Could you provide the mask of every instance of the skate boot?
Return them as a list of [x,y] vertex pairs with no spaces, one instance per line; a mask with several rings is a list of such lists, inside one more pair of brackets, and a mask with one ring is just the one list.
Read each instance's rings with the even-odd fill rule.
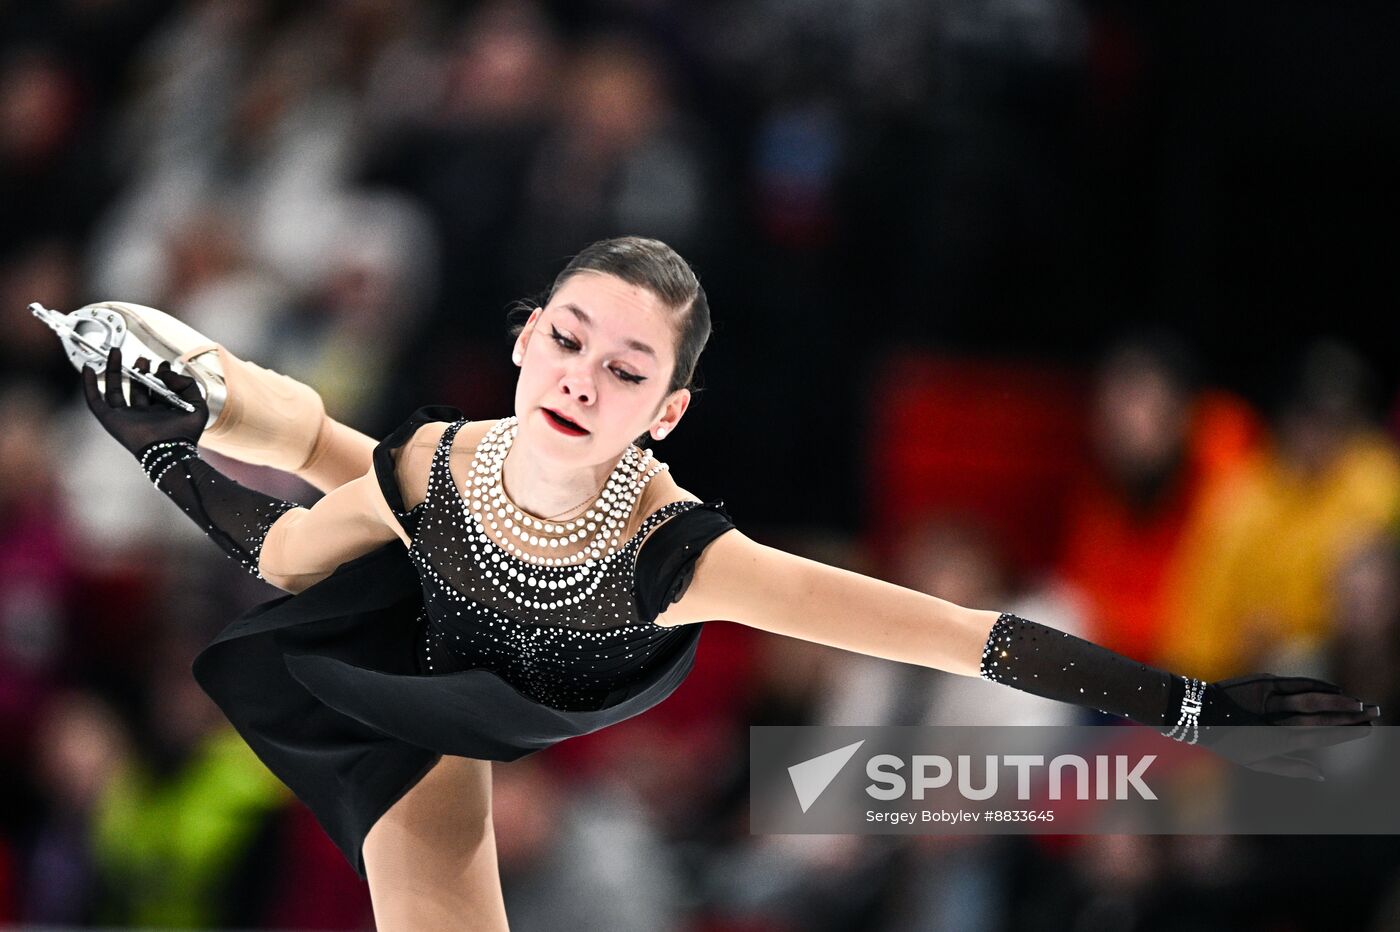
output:
[[297,473],[311,460],[326,416],[322,399],[312,388],[294,379],[243,360],[182,322],[154,308],[116,301],[91,304],[64,316],[32,304],[31,309],[57,332],[72,363],[80,371],[94,360],[103,366],[109,348],[118,347],[124,367],[131,367],[140,356],[151,360],[152,370],[163,361],[197,380],[209,407],[209,420],[199,445],[244,462]]

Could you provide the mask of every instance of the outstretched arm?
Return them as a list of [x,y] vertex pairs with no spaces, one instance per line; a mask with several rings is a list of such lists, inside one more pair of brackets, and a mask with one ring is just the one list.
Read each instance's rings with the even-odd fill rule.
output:
[[734,529],[711,541],[697,561],[694,577],[683,597],[658,618],[656,623],[667,626],[716,619],[735,621],[755,628],[878,657],[974,676],[978,674],[981,652],[999,612],[966,608],[926,594],[801,557],[756,542]]
[[1150,667],[1071,635],[1006,613],[967,608],[892,584],[801,558],[755,542],[732,530],[711,543],[698,560],[692,582],[684,596],[656,621],[669,626],[711,619],[731,620],[765,630],[884,658],[990,679],[1037,695],[1105,711],[1151,726],[1173,726],[1170,736],[1195,742],[1198,726],[1272,724],[1367,724],[1380,712],[1323,681],[1299,677],[1252,676],[1210,684]]

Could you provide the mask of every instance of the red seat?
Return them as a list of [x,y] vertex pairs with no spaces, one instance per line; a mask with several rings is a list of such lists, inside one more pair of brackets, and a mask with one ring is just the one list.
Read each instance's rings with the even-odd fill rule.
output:
[[904,352],[892,356],[872,402],[867,494],[871,512],[871,547],[884,560],[903,532],[938,513],[971,518],[991,531],[1012,566],[1023,571],[1047,567],[1054,559],[1069,481],[1087,462],[1088,379],[1084,375],[1045,363]]

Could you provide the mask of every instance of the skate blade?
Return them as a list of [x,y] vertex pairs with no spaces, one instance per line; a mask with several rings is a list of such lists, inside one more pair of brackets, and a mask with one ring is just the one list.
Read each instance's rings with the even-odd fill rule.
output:
[[[86,367],[96,370],[100,390],[105,391],[105,371],[108,353],[113,346],[119,350],[123,376],[123,394],[129,401],[131,380],[140,381],[175,406],[192,411],[193,407],[173,393],[158,380],[134,369],[135,362],[144,356],[155,367],[162,361],[170,361],[172,370],[180,374],[196,376],[189,366],[175,359],[177,353],[142,328],[146,340],[132,330],[123,314],[99,305],[86,307],[65,315],[34,303],[29,306],[32,313],[50,327],[58,337],[71,364],[80,372]],[[223,407],[224,393],[221,385],[216,386],[196,377],[209,408],[206,427],[215,421]]]

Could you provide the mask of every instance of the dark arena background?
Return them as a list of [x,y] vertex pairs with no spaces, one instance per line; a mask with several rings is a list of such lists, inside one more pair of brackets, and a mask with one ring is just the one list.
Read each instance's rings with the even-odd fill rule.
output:
[[[474,419],[510,414],[514,379],[506,315],[591,240],[630,232],[664,239],[696,265],[717,321],[695,401],[679,431],[656,448],[686,489],[725,503],[747,535],[971,606],[1018,611],[1157,665],[1212,679],[1260,670],[1327,677],[1393,713],[1400,705],[1400,417],[1396,314],[1400,145],[1400,8],[1392,3],[1117,3],[1064,0],[790,0],[566,2],[11,0],[0,7],[0,923],[50,928],[372,929],[368,892],[299,803],[263,768],[189,676],[192,656],[226,622],[276,591],[242,573],[156,493],[83,407],[78,377],[27,303],[67,310],[111,298],[164,308],[248,358],[315,385],[336,417],[380,437],[421,404],[454,404]],[[675,696],[645,716],[495,770],[495,827],[511,928],[717,932],[969,930],[1268,932],[1400,929],[1400,846],[1392,837],[934,837],[750,836],[746,806],[749,724],[1075,723],[1080,712],[984,683],[838,652],[722,623],[707,627],[695,672]],[[314,491],[282,474],[221,460],[239,481],[305,503]]]

